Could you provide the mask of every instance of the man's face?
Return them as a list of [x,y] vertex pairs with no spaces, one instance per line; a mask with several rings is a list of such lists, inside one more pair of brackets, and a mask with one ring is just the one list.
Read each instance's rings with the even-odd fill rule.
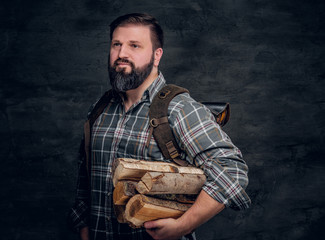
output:
[[138,25],[127,25],[116,28],[113,33],[110,51],[110,65],[109,72],[111,85],[116,92],[126,92],[127,90],[134,89],[141,85],[146,78],[148,77],[152,70],[154,62],[154,56],[152,46],[150,31],[149,27]]

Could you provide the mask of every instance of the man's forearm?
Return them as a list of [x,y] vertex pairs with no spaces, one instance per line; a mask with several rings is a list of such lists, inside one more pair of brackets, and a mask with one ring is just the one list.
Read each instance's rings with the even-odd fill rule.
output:
[[179,221],[181,228],[186,229],[187,234],[191,232],[198,227],[207,221],[220,212],[225,208],[224,204],[218,202],[210,196],[204,191],[202,190],[199,195],[192,207],[181,216],[177,221]]
[[199,195],[195,202],[190,209],[185,212],[181,217],[175,220],[171,218],[147,222],[144,225],[148,233],[155,239],[163,239],[165,240],[178,239],[182,236],[191,233],[195,229],[210,219],[221,211],[225,208],[224,204],[218,202],[211,197],[204,191],[202,190]]

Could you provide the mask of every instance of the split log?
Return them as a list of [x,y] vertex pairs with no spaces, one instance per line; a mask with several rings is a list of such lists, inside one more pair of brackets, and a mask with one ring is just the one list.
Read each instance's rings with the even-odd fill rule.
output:
[[185,167],[179,166],[173,163],[153,161],[135,160],[136,159],[119,158],[114,161],[113,166],[113,185],[115,186],[119,180],[126,180],[139,181],[146,172],[168,172],[179,173],[200,174],[204,174],[203,170],[195,167]]
[[191,174],[169,173],[147,172],[141,179],[136,188],[139,193],[144,194],[152,195],[157,194],[198,194],[206,180],[205,174]]
[[184,204],[166,200],[158,199],[138,194],[131,198],[128,202],[126,206],[125,213],[125,219],[129,223],[131,227],[136,228],[143,226],[143,223],[148,221],[160,219],[165,218],[177,218],[183,215],[191,206],[191,204]]
[[[195,202],[197,195],[193,195],[175,194],[160,194],[154,196],[155,198],[164,200],[173,201],[180,202],[178,203],[192,204]],[[130,197],[128,197],[128,198],[124,203],[126,204],[122,205],[118,205],[114,204],[114,211],[117,218],[117,221],[120,223],[127,223],[126,219],[125,218],[125,211],[126,205]],[[119,181],[117,185],[117,186],[120,185]]]
[[116,205],[126,205],[127,201],[133,196],[136,194],[136,188],[137,182],[131,181],[118,181],[113,192],[113,203]]
[[178,194],[158,194],[153,196],[156,198],[165,200],[174,201],[181,203],[193,204],[195,201],[197,197],[197,195]]

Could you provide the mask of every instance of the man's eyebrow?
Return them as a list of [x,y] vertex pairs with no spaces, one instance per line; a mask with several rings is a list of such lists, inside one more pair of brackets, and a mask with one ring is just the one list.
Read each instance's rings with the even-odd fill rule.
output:
[[134,40],[128,41],[131,43],[136,43],[141,44],[141,42]]
[[[129,43],[132,44],[139,44],[137,45],[143,44],[139,41],[135,40],[130,40]],[[120,43],[120,41],[116,39],[112,39],[112,41],[110,42],[115,43]]]

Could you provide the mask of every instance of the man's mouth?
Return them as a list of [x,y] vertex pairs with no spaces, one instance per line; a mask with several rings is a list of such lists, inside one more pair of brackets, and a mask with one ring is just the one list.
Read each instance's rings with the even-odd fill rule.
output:
[[125,59],[118,59],[115,64],[117,66],[129,66],[133,64],[129,61]]
[[132,65],[130,63],[126,62],[117,62],[117,64],[115,65],[121,66],[125,66]]

